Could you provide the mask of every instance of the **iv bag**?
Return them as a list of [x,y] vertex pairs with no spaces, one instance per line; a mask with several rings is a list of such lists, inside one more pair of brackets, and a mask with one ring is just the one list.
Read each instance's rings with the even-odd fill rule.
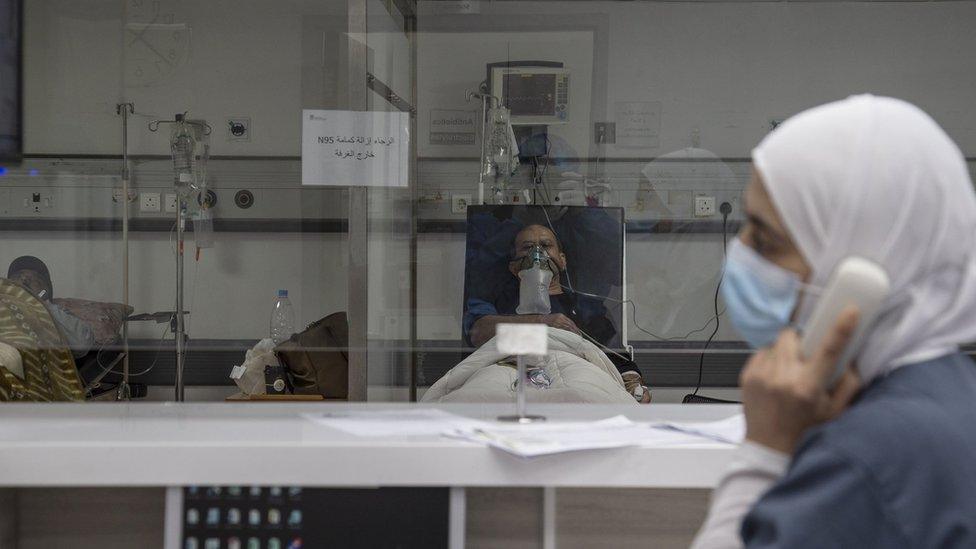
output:
[[485,138],[487,142],[483,168],[485,175],[501,179],[507,180],[514,174],[518,167],[518,146],[511,123],[509,110],[504,107],[495,107],[490,110],[488,114],[489,125],[487,129]]
[[214,245],[213,222],[213,217],[210,209],[206,207],[202,207],[197,213],[193,215],[193,230],[195,243],[197,249],[212,248]]
[[553,276],[552,271],[542,268],[537,262],[533,267],[519,272],[520,283],[519,296],[519,304],[516,310],[516,314],[548,314],[552,311],[549,295],[549,286]]
[[171,151],[174,167],[174,186],[180,195],[187,196],[195,188],[194,177],[196,139],[190,125],[186,123],[182,115],[177,115],[171,136]]
[[207,167],[210,151],[208,132],[203,130],[210,127],[203,120],[187,120],[184,114],[177,114],[171,135],[171,152],[174,165],[174,185],[178,193],[185,197],[196,191],[205,192],[208,178]]

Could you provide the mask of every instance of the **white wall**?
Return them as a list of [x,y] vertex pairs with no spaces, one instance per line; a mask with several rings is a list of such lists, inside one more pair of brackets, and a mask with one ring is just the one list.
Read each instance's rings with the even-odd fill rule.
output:
[[[550,135],[575,143],[585,143],[589,140],[590,100],[593,65],[593,33],[589,31],[566,31],[530,33],[506,32],[424,32],[418,33],[418,104],[420,112],[418,118],[418,147],[420,156],[479,156],[481,143],[473,145],[439,145],[430,143],[431,109],[481,111],[480,100],[466,101],[467,91],[478,91],[479,84],[486,78],[486,64],[491,62],[529,60],[560,61],[571,71],[569,92],[572,97],[569,116],[572,123],[550,127]],[[584,148],[580,154],[584,157],[588,151]]]
[[[660,101],[663,108],[658,148],[593,147],[588,126],[560,129],[580,154],[651,158],[689,145],[696,130],[702,146],[722,157],[743,157],[768,129],[769,118],[781,118],[807,106],[866,90],[914,100],[934,115],[969,154],[976,154],[976,115],[970,105],[976,81],[975,3],[832,3],[482,2],[476,15],[461,16],[475,28],[477,40],[461,32],[420,35],[418,57],[421,154],[453,156],[454,148],[428,148],[423,137],[431,108],[467,108],[462,91],[483,79],[485,61],[498,59],[503,44],[519,44],[513,57],[530,55],[534,39],[543,42],[539,56],[565,54],[575,73],[592,76],[596,95],[583,104],[583,115],[613,116],[616,101]],[[145,131],[148,114],[168,117],[183,108],[218,125],[213,146],[215,155],[298,155],[299,111],[302,106],[329,106],[335,99],[335,77],[344,2],[221,0],[206,2],[163,0],[161,5],[190,40],[165,78],[135,78],[136,63],[147,51],[126,44],[146,16],[114,0],[31,0],[27,2],[27,153],[118,154],[121,133],[113,105],[121,99],[134,101],[138,112],[129,133],[134,153],[167,154],[166,137]],[[219,234],[216,249],[205,252],[198,269],[188,262],[188,288],[196,288],[192,329],[195,337],[250,338],[266,334],[267,311],[274,289],[287,286],[295,296],[302,323],[346,307],[345,244],[337,235]],[[702,326],[711,313],[714,284],[721,256],[719,236],[637,236],[629,241],[628,292],[637,302],[642,326],[665,337],[679,336]],[[118,239],[103,234],[0,233],[0,265],[22,253],[42,253],[52,266],[59,294],[117,301],[121,295]],[[459,338],[463,239],[458,235],[424,235],[419,248],[420,336],[441,339]],[[640,174],[643,162],[601,164],[600,170],[613,178],[618,200],[633,220],[655,218],[647,203],[651,194],[675,192],[674,215],[684,217],[694,192],[709,192],[735,203],[749,166],[734,164],[735,182],[723,182],[688,171],[657,181],[652,191]],[[290,218],[328,216],[329,206],[300,193],[295,166],[253,159],[221,175],[217,186],[230,192],[245,186],[256,190],[267,211],[220,209],[221,216]],[[371,331],[381,337],[404,335],[406,250],[402,236],[376,232],[371,251]],[[165,235],[137,235],[133,241],[133,303],[142,311],[173,308],[172,255]],[[104,174],[92,184],[88,175],[117,173],[117,162],[105,161],[97,166],[71,166],[43,183],[68,197],[90,192],[90,202],[65,204],[56,216],[75,218],[115,211],[107,205],[114,180]],[[380,2],[369,3],[373,70],[408,97],[409,76],[397,20],[389,18]],[[477,167],[469,162],[424,162],[418,167],[422,196],[443,196],[417,206],[424,216],[452,218],[447,200],[452,192],[473,193]],[[254,134],[248,143],[228,143],[220,126],[227,116],[251,116]],[[371,211],[377,218],[409,215],[403,194],[374,194]],[[550,18],[567,26],[542,35],[514,34],[509,25]],[[139,191],[165,184],[165,169],[157,165],[135,185]],[[31,186],[21,179],[14,185],[0,181],[0,200]],[[1,208],[3,217],[19,217],[23,212]],[[724,324],[719,338],[734,337]],[[650,339],[632,328],[632,339]]]
[[[174,113],[189,110],[194,117],[206,119],[216,126],[212,154],[298,155],[303,77],[316,74],[310,67],[336,62],[339,52],[338,40],[327,32],[313,38],[311,51],[303,51],[303,31],[323,32],[313,27],[303,27],[303,22],[331,18],[344,25],[345,2],[264,1],[260,0],[195,2],[187,0],[162,0],[158,2],[38,0],[26,2],[26,153],[70,153],[117,154],[122,143],[114,104],[120,101],[132,101],[143,125],[152,117],[172,118]],[[132,154],[167,154],[167,134],[150,134],[143,126],[129,135]],[[225,119],[234,116],[250,116],[254,128],[251,142],[227,142]],[[168,27],[147,26],[153,20]],[[158,18],[151,7],[159,5]]]
[[[594,53],[594,63],[608,62],[606,81],[594,83],[606,89],[605,105],[599,105],[612,119],[616,102],[661,101],[660,146],[645,151],[608,146],[609,156],[654,156],[689,146],[696,129],[702,146],[723,157],[744,157],[769,128],[770,118],[780,119],[817,104],[864,92],[902,97],[929,111],[970,155],[976,154],[976,112],[969,106],[976,83],[976,36],[971,27],[976,18],[976,4],[968,2],[480,2],[477,15],[427,15],[420,27],[436,27],[437,17],[461,22],[482,33],[494,33],[502,41],[512,28],[530,20],[545,24],[547,17],[578,26],[595,25],[601,33],[599,21],[608,20],[607,36],[593,36],[597,48],[609,47]],[[441,102],[459,103],[456,97],[441,97],[441,90],[475,86],[482,76],[484,63],[498,53],[484,51],[479,33],[475,38],[458,37],[452,49],[433,37],[421,36],[418,66],[424,76],[420,101],[422,109],[439,108]],[[590,144],[572,135],[570,145],[577,151],[588,151]],[[575,51],[561,53],[568,60],[575,60]],[[434,13],[431,1],[420,4]]]

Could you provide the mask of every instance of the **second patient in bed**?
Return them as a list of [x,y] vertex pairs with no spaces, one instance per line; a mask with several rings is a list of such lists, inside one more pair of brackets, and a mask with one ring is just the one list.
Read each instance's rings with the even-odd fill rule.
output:
[[32,256],[21,256],[14,260],[8,268],[7,278],[22,286],[38,298],[49,312],[75,358],[83,356],[93,348],[95,342],[92,327],[85,321],[73,315],[57,304],[52,301],[53,295],[53,285],[48,267],[42,260]]
[[[616,329],[610,319],[602,300],[573,292],[565,279],[568,265],[567,258],[554,233],[546,226],[534,224],[525,227],[514,237],[512,258],[508,269],[511,275],[495,285],[490,295],[469,296],[467,316],[465,320],[466,334],[472,345],[479,347],[493,337],[498,323],[539,323],[578,334],[584,333],[587,338],[604,345],[616,335]],[[522,261],[536,245],[544,250],[552,263],[553,276],[549,286],[551,313],[544,315],[517,315],[516,310],[519,303],[519,283],[518,274]],[[626,382],[627,390],[644,401],[650,401],[650,393],[642,390],[644,383],[635,363],[613,353],[607,353]]]

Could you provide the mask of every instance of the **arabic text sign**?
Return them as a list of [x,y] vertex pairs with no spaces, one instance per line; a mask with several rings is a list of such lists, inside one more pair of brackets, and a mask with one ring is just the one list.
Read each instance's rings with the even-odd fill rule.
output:
[[394,112],[315,110],[303,110],[302,165],[302,185],[342,186],[406,187],[408,183],[409,117],[408,113]]

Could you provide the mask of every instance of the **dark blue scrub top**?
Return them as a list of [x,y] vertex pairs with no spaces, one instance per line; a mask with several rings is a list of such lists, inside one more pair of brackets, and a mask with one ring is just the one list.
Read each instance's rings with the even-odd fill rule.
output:
[[837,419],[814,429],[805,436],[785,476],[754,507],[742,523],[742,538],[748,548],[976,548],[976,364],[962,354],[952,354],[927,362],[901,367],[867,387],[854,405]]

